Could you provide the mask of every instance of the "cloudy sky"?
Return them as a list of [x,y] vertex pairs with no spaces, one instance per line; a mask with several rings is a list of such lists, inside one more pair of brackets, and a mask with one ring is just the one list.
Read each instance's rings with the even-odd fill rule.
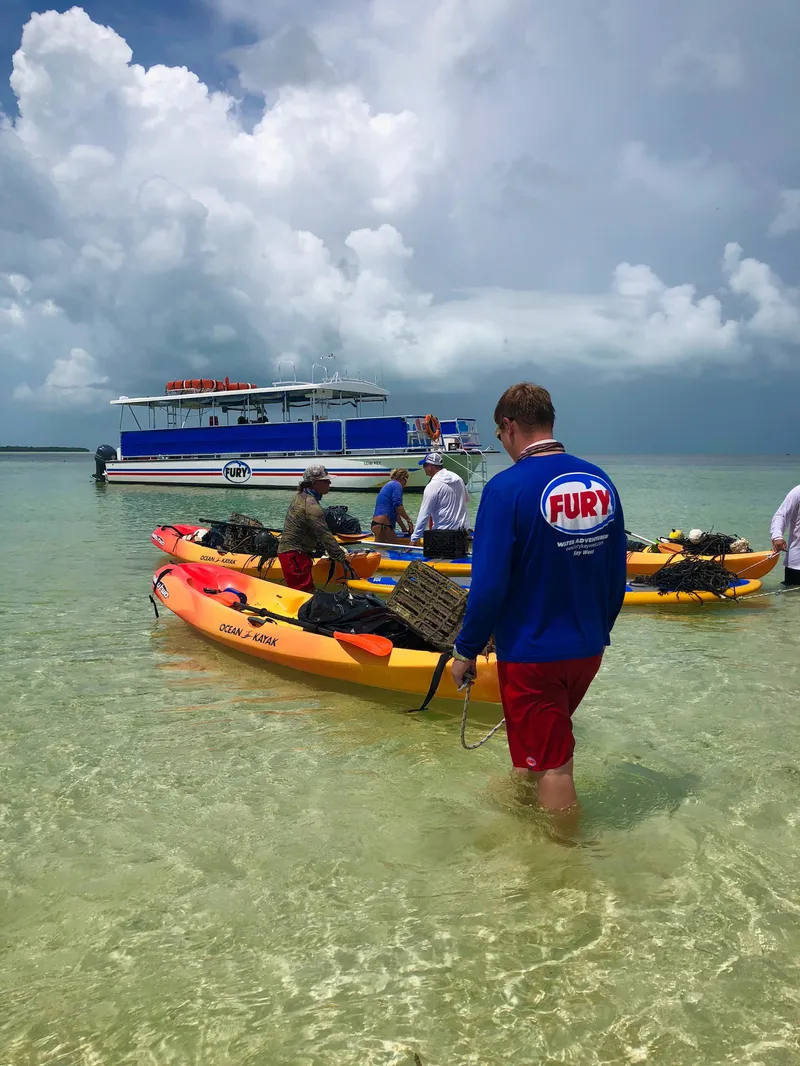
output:
[[564,443],[586,451],[800,452],[800,138],[798,132],[800,5],[794,0],[347,0],[108,0],[56,11],[4,0],[0,12],[0,352],[5,377],[0,443],[116,443],[109,397],[160,392],[168,378],[200,375],[272,382],[279,358],[293,358],[302,377],[321,354],[335,351],[339,368],[379,376],[393,390],[396,411],[477,414],[488,438],[493,400],[506,385],[526,377],[552,388]]

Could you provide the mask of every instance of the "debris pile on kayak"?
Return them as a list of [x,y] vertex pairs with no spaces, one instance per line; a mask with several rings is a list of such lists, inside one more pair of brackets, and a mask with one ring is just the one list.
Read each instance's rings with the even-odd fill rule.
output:
[[421,637],[435,647],[443,651],[452,647],[459,630],[466,607],[467,591],[421,561],[414,561],[396,582],[387,603],[388,609]]
[[346,589],[335,592],[318,590],[298,608],[297,619],[307,624],[317,633],[332,636],[337,630],[353,634],[373,634],[388,638],[396,647],[430,651],[438,649],[433,647],[392,611],[387,603],[370,594],[355,594]]
[[731,583],[736,581],[737,577],[718,562],[707,559],[685,559],[676,563],[664,566],[652,576],[643,579],[642,583],[658,589],[660,595],[678,592],[691,594],[702,592],[709,592],[721,597],[731,587]]
[[265,559],[277,557],[278,538],[258,520],[240,513],[232,512],[228,520],[201,520],[209,527],[199,542],[202,546],[216,549],[223,552],[259,556]]
[[726,534],[718,532],[693,529],[687,536],[683,536],[679,531],[673,530],[669,538],[669,543],[681,545],[685,554],[708,556],[713,557],[730,554],[742,554],[751,553],[752,549],[748,541],[737,534]]

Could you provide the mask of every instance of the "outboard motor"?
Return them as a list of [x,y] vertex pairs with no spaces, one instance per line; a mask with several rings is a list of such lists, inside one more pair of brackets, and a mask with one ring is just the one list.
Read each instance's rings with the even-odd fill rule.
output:
[[117,452],[115,448],[106,444],[98,446],[95,455],[96,470],[92,477],[96,482],[101,483],[106,482],[106,463],[117,459]]

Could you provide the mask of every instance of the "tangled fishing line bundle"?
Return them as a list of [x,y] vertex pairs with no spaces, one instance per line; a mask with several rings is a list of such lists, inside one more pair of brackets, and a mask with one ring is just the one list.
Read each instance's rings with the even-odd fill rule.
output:
[[678,562],[668,564],[642,582],[659,590],[659,595],[676,592],[695,594],[702,592],[709,592],[721,597],[731,587],[731,582],[736,580],[736,576],[719,563],[708,559],[685,559]]

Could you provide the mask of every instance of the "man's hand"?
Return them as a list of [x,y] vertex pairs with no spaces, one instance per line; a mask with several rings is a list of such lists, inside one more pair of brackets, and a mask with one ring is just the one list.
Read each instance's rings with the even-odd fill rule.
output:
[[459,660],[454,660],[450,668],[452,677],[457,688],[461,687],[466,679],[474,679],[476,675],[477,669],[476,659],[467,661]]
[[778,551],[787,551],[788,546],[786,540],[783,538],[774,538],[772,541],[773,550]]

